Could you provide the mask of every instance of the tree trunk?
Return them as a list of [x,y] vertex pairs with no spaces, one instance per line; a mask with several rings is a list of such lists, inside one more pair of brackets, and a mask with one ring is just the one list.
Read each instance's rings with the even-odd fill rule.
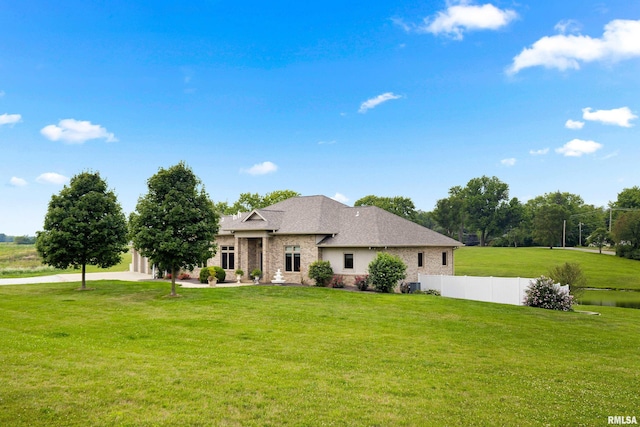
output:
[[171,296],[177,296],[176,289],[176,271],[175,266],[172,266],[171,277],[171,282],[172,280],[171,287]]
[[84,263],[82,264],[81,283],[81,288],[82,290],[86,290],[86,264]]

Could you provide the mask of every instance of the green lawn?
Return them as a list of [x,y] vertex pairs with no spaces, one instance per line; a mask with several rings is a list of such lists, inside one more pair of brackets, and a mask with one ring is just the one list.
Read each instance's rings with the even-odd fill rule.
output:
[[640,311],[605,307],[585,307],[603,313],[597,316],[418,295],[360,293],[321,288],[267,286],[215,289],[181,289],[182,298],[169,299],[167,283],[101,282],[92,282],[93,291],[77,292],[78,283],[0,287],[0,364],[0,426],[85,426],[220,425],[224,426],[409,425],[519,425],[606,425],[608,415],[639,415],[640,401],[637,386],[640,382]]
[[464,247],[455,251],[455,275],[510,277],[537,277],[541,275],[547,275],[551,267],[568,262],[575,262],[580,264],[588,281],[588,287],[599,288],[640,290],[640,261],[626,259],[615,256],[569,250],[542,248],[505,248],[483,247]]
[[[81,270],[67,269],[57,269],[42,264],[41,259],[36,250],[34,245],[19,245],[11,243],[0,243],[0,278],[29,277],[67,273],[76,273]],[[103,269],[93,266],[87,266],[87,272],[129,271],[129,265],[131,262],[131,253],[126,253],[122,255],[122,261],[117,265],[107,269]]]

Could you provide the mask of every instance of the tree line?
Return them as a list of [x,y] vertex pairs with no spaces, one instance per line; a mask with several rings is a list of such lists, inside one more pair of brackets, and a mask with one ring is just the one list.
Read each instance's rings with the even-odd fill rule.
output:
[[403,197],[381,197],[370,195],[357,200],[354,205],[377,206],[470,245],[493,246],[582,246],[591,245],[601,248],[608,244],[615,244],[618,255],[640,260],[640,187],[636,186],[622,190],[615,201],[609,203],[607,207],[586,204],[580,195],[558,191],[544,194],[522,203],[517,197],[509,198],[509,186],[496,177],[483,176],[471,179],[465,186],[454,186],[449,189],[448,196],[437,201],[433,211],[425,212],[416,209],[411,199]]

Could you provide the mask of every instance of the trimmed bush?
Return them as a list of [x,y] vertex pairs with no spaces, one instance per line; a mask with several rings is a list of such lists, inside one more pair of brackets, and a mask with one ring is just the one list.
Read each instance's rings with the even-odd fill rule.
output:
[[406,266],[402,260],[398,257],[385,252],[379,252],[374,260],[368,266],[370,282],[376,291],[386,293],[392,292],[399,281],[406,278]]
[[312,263],[309,267],[309,277],[315,281],[317,286],[325,287],[333,277],[333,271],[330,265],[330,261],[324,261],[320,260]]
[[572,311],[573,300],[573,296],[555,284],[553,280],[544,276],[543,275],[531,282],[525,293],[524,304],[531,307],[536,307],[554,310],[567,311]]
[[199,275],[199,282],[204,284],[208,283],[208,278],[211,274],[210,269],[210,267],[205,267],[201,269]]
[[210,267],[210,272],[213,268],[213,272],[218,282],[224,282],[226,277],[226,273],[224,269],[223,268],[218,266],[213,266],[215,267]]

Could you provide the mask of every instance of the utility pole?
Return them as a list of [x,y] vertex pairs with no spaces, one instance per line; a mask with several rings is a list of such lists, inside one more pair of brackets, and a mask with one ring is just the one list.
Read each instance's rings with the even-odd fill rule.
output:
[[582,237],[581,239],[582,231],[582,227],[583,223],[581,222],[579,222],[579,246],[582,246]]

